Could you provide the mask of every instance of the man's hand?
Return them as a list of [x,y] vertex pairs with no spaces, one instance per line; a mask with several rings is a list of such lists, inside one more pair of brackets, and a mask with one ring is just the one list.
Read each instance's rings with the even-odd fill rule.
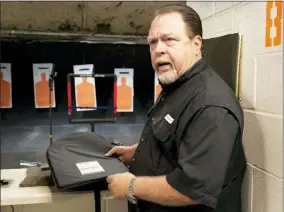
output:
[[107,153],[106,152],[106,156],[111,156],[115,155],[118,156],[119,160],[125,163],[127,163],[131,161],[133,157],[136,150],[137,144],[130,146],[117,146],[113,148]]
[[108,177],[107,178],[108,187],[116,199],[125,199],[127,196],[128,192],[128,188],[130,181],[133,177],[135,177],[134,175],[128,172],[126,173],[112,175]]

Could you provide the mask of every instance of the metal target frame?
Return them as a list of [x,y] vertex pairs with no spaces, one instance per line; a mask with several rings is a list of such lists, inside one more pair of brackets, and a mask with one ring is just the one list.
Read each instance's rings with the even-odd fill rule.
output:
[[[115,74],[79,74],[69,73],[67,76],[67,86],[68,108],[68,117],[69,123],[90,123],[91,125],[91,132],[95,132],[94,125],[96,123],[111,123],[116,122],[117,106],[117,75]],[[83,77],[104,78],[112,78],[114,79],[113,88],[113,107],[106,106],[96,107],[82,107],[72,106],[72,86],[71,82],[74,77]],[[76,118],[74,119],[72,118],[73,108],[87,108],[92,109],[105,110],[112,109],[113,111],[114,117],[109,119],[95,118],[86,119],[84,118]],[[96,212],[101,212],[101,191],[99,187],[98,189],[94,189],[95,209]]]
[[[79,74],[69,73],[67,76],[67,87],[68,107],[68,117],[69,123],[95,123],[112,122],[116,122],[117,106],[117,75],[115,74]],[[71,82],[74,77],[84,77],[103,78],[112,78],[114,79],[113,88],[113,107],[108,106],[90,107],[81,107],[73,106],[72,103],[72,84]],[[112,110],[114,115],[114,117],[110,118],[72,118],[73,110],[75,108],[89,109],[106,110]]]

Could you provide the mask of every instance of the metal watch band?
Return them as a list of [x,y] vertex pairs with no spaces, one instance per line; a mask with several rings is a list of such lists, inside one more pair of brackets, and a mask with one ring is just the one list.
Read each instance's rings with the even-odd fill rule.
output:
[[128,202],[129,201],[133,204],[137,204],[137,202],[138,202],[136,197],[134,195],[133,186],[136,179],[134,176],[133,179],[132,177],[129,183],[128,196],[127,194],[128,198]]
[[134,182],[136,178],[134,177],[132,178],[131,179],[129,185],[129,194],[130,196],[134,196],[134,193],[133,188]]

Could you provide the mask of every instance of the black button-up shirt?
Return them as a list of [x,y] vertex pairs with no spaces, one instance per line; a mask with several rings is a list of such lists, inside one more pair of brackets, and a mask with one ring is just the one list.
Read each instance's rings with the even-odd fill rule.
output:
[[140,200],[139,204],[140,212],[148,211],[153,212],[172,211],[205,212],[209,211],[228,212],[241,212],[240,198],[243,175],[246,168],[246,161],[242,145],[243,121],[243,113],[235,94],[230,88],[202,58],[177,81],[169,85],[162,85],[163,89],[157,102],[148,113],[148,119],[145,126],[129,171],[137,176],[153,176],[166,175],[167,182],[175,189],[181,193],[198,202],[199,205],[183,207],[168,207]]

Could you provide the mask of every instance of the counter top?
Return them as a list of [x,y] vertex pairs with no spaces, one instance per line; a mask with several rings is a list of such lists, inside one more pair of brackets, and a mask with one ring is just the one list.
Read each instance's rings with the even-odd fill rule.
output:
[[[67,198],[76,198],[76,196],[82,197],[82,195],[89,197],[94,196],[94,192],[90,191],[74,191],[70,192],[64,191],[65,192],[59,191],[54,187],[45,186],[29,187],[19,187],[20,183],[25,179],[26,175],[26,167],[21,169],[1,169],[1,179],[13,180],[12,184],[8,187],[1,187],[1,206],[8,205],[17,205],[30,204],[49,203],[57,201],[61,201]],[[101,198],[110,198],[112,194],[108,191],[101,191]]]

